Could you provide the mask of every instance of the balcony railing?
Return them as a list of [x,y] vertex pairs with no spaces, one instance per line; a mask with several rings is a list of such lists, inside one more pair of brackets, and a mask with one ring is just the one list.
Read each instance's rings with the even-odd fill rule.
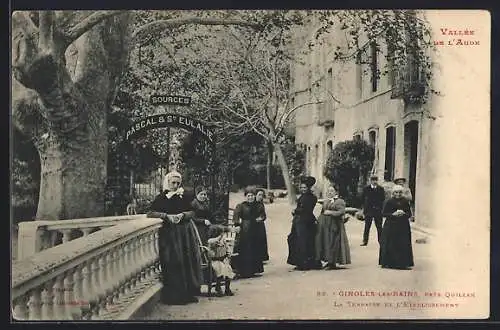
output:
[[58,236],[62,236],[60,244],[68,242],[75,238],[88,235],[96,231],[122,223],[123,221],[134,220],[141,218],[145,218],[144,214],[140,215],[122,216],[111,217],[91,218],[75,219],[59,221],[28,221],[19,223],[18,228],[18,252],[17,259],[20,260],[33,255],[36,253],[58,245]]
[[137,296],[158,285],[159,265],[157,239],[162,220],[156,219],[141,218],[135,220],[127,221],[37,253],[29,257],[12,262],[12,285],[13,315],[16,320],[85,320],[128,319]]
[[404,99],[408,101],[419,97],[423,95],[425,90],[423,73],[422,72],[421,67],[412,61],[408,61],[408,63],[398,69],[393,70],[392,75],[392,91],[391,98],[395,99],[400,98]]

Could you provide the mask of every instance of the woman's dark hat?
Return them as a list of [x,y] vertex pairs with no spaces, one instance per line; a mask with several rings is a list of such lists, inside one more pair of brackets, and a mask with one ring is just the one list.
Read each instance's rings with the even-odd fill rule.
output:
[[400,181],[405,182],[406,182],[406,178],[401,177],[399,178],[394,179],[394,181],[392,182],[396,183]]
[[300,182],[304,184],[309,187],[311,187],[316,183],[316,179],[314,177],[310,176],[305,176],[301,178]]

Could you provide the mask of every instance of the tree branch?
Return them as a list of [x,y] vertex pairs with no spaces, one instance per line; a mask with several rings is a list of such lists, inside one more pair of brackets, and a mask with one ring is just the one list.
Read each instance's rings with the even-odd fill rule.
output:
[[52,10],[39,11],[39,41],[38,46],[44,51],[48,52],[53,48],[54,24],[54,14]]
[[322,101],[317,101],[313,102],[307,102],[297,106],[284,113],[284,114],[277,126],[278,130],[277,128],[276,135],[278,136],[282,131],[283,130],[288,119],[291,115],[294,112],[300,108],[305,106],[310,105],[322,103]]
[[127,11],[97,11],[92,14],[84,19],[80,22],[71,28],[67,32],[63,33],[67,43],[71,43],[77,39],[86,32],[93,28],[94,26],[107,19],[111,17],[125,13]]
[[241,20],[231,19],[208,18],[192,17],[186,17],[184,18],[179,18],[164,20],[153,21],[142,26],[135,31],[132,36],[132,42],[136,42],[141,35],[145,33],[153,33],[158,30],[173,28],[188,24],[209,25],[236,25],[257,28],[261,26],[259,24]]

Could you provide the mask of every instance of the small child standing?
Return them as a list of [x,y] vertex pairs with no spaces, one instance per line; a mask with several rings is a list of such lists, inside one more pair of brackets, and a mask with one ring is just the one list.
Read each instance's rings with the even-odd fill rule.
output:
[[[224,295],[231,296],[235,295],[230,288],[231,279],[233,279],[235,275],[230,264],[230,250],[224,234],[231,231],[230,227],[219,225],[210,226],[208,243],[209,253],[211,260],[212,268],[216,277],[216,293],[219,297]],[[225,284],[225,291],[223,295],[221,286],[223,280]]]

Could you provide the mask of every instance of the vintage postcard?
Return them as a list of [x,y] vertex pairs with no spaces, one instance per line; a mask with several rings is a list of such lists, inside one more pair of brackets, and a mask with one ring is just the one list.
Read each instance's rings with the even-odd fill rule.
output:
[[61,320],[163,320],[398,320],[487,319],[490,314],[490,69],[491,18],[487,10],[378,10],[360,10],[14,11],[11,16],[11,153],[12,319],[16,321]]

